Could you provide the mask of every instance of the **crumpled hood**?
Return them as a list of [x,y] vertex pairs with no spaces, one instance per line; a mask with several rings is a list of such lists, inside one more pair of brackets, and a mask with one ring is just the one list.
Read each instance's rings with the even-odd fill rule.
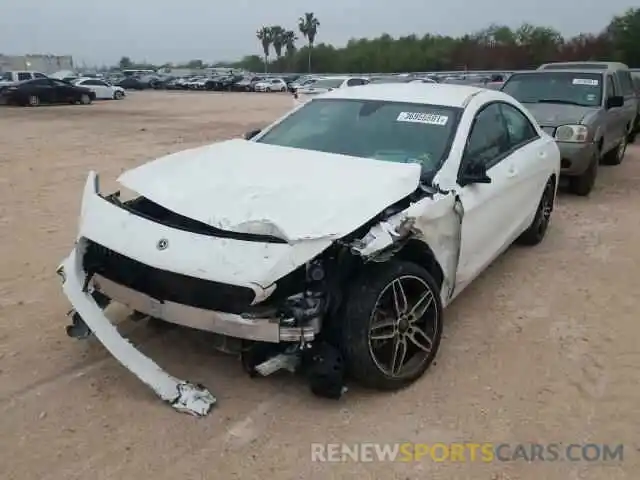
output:
[[556,127],[568,124],[580,124],[583,119],[588,115],[597,111],[597,107],[588,107],[573,105],[546,103],[524,103],[523,105],[528,109],[541,126]]
[[290,242],[328,237],[337,239],[350,233],[390,205],[414,191],[419,186],[420,166],[416,164],[402,164],[257,143],[240,139],[236,139],[175,153],[146,164],[124,173],[117,181],[124,186],[174,212],[217,228],[237,232],[278,236]]

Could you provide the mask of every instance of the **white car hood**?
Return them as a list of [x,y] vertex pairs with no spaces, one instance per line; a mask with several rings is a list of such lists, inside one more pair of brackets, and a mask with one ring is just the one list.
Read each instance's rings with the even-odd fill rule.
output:
[[324,238],[337,239],[350,233],[390,205],[414,191],[419,186],[420,166],[416,164],[402,164],[270,145],[236,139],[175,153],[146,164],[124,173],[117,181],[124,186],[174,212],[220,229],[242,233],[273,235],[292,243],[304,240]]

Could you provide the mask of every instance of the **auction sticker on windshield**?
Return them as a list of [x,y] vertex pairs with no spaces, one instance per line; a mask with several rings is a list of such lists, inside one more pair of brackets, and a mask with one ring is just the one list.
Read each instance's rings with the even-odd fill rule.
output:
[[575,85],[593,86],[597,86],[599,83],[599,81],[595,79],[588,79],[574,78],[572,82],[574,86]]
[[420,123],[432,125],[444,126],[447,124],[449,117],[443,115],[431,114],[416,112],[402,112],[397,116],[397,121],[404,122]]

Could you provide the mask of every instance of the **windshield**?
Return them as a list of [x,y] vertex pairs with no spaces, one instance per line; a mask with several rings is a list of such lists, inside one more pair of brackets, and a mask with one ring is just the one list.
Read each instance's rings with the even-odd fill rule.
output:
[[456,129],[461,109],[432,105],[366,100],[318,99],[307,103],[256,140],[260,143],[402,163],[421,163],[424,172],[435,173],[447,155]]
[[542,73],[518,74],[512,75],[503,86],[502,91],[509,94],[522,103],[554,103],[571,104],[592,107],[596,107],[601,104],[602,90],[602,75],[598,73],[569,72],[557,71],[546,71]]
[[322,79],[318,80],[311,85],[310,86],[314,88],[322,88],[320,89],[327,88],[325,89],[334,88],[339,88],[346,79],[340,78],[338,79]]

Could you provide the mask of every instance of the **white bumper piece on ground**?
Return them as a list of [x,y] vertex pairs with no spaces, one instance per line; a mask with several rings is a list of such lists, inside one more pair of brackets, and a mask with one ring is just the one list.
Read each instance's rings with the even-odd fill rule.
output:
[[207,415],[215,404],[217,400],[205,387],[175,378],[162,370],[158,365],[139,351],[126,339],[121,336],[116,328],[104,314],[91,295],[90,291],[83,292],[84,273],[81,267],[79,252],[75,248],[70,256],[66,259],[58,269],[58,273],[62,278],[64,292],[75,309],[96,337],[115,358],[155,392],[160,398],[168,403],[175,409],[198,417]]

